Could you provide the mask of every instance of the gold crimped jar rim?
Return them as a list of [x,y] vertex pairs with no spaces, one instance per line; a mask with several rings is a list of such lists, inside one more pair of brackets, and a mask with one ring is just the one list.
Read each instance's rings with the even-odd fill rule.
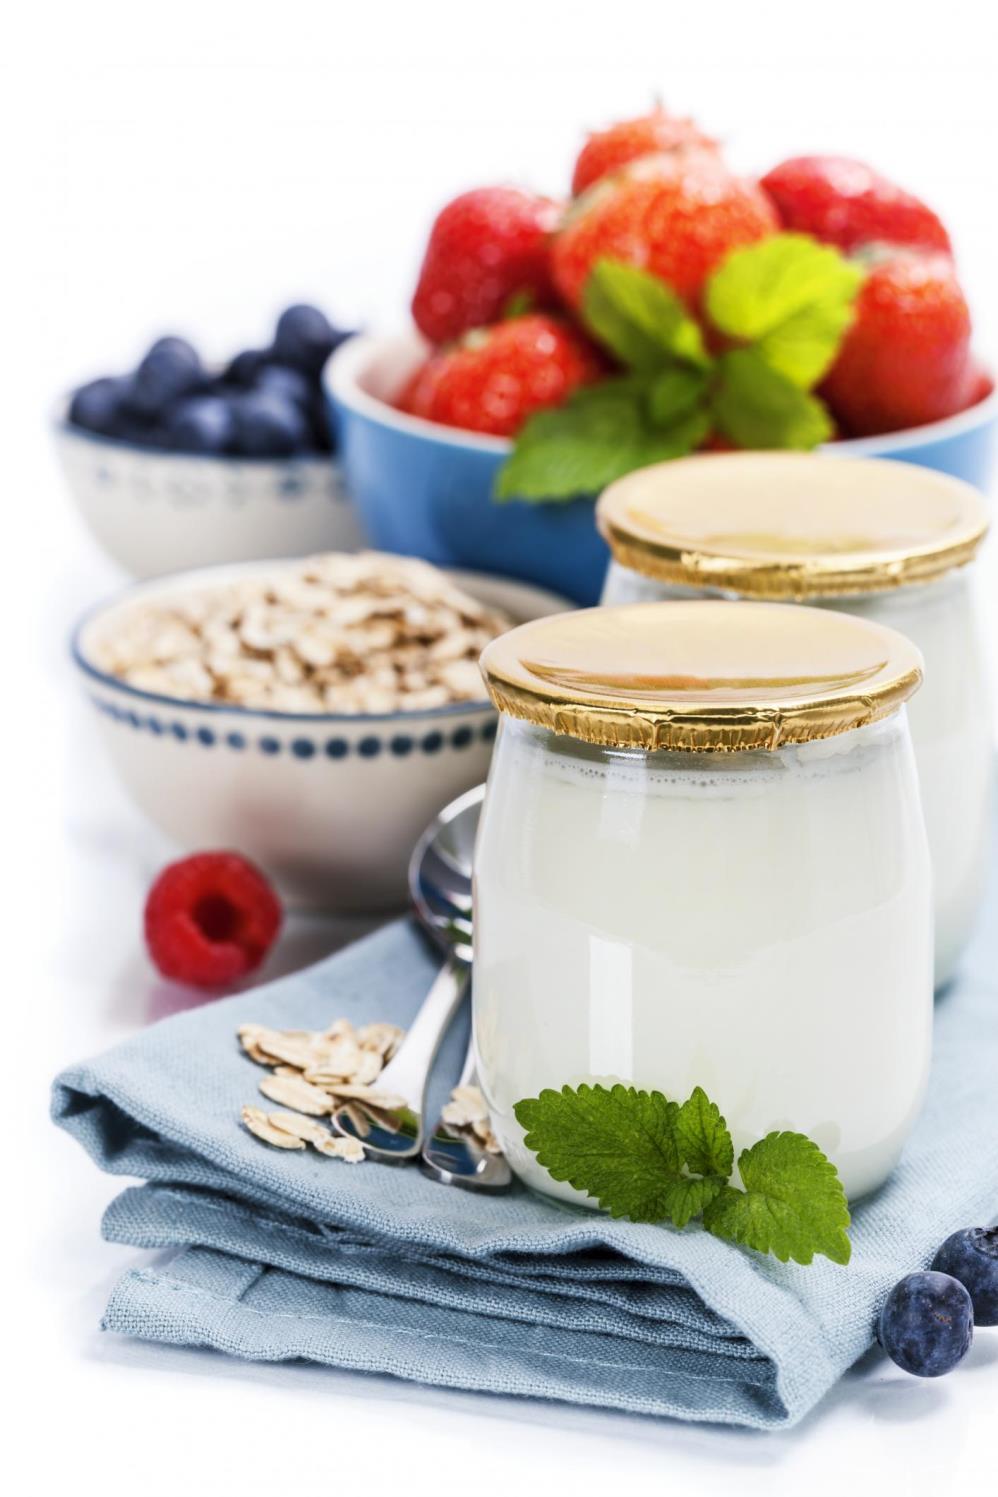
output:
[[488,644],[480,661],[490,699],[501,712],[576,739],[610,748],[694,752],[733,752],[781,747],[831,737],[882,719],[895,712],[922,682],[922,657],[916,647],[897,631],[856,616],[827,609],[697,600],[604,607],[546,616],[519,626]]
[[905,462],[796,453],[749,452],[698,455],[638,470],[610,485],[597,502],[597,523],[619,565],[662,582],[763,600],[827,598],[886,591],[933,580],[972,561],[988,529],[987,509],[978,490],[959,479]]

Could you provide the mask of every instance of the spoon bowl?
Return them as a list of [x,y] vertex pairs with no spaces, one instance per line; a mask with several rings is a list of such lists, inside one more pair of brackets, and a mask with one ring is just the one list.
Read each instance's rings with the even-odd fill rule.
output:
[[[448,805],[427,829],[414,850],[409,869],[409,885],[414,908],[430,938],[441,948],[447,961],[471,962],[472,865],[474,845],[485,789],[479,785]],[[503,1155],[490,1152],[472,1131],[454,1126],[441,1117],[422,1148],[419,1165],[435,1181],[469,1190],[501,1191],[509,1188],[513,1176]],[[475,1086],[474,1043],[470,1041],[458,1086]]]

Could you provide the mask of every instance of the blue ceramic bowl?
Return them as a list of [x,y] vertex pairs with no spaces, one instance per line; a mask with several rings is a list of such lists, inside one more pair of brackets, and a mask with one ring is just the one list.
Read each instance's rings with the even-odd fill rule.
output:
[[[494,477],[510,449],[508,440],[448,428],[403,414],[390,404],[427,350],[416,334],[393,337],[359,336],[340,346],[326,372],[327,395],[339,430],[340,456],[348,487],[370,541],[381,549],[422,557],[437,564],[505,574],[560,592],[583,606],[597,603],[609,554],[595,527],[591,497],[553,505],[493,501]],[[952,418],[900,433],[832,444],[827,450],[837,456],[880,456],[909,461],[958,476],[985,490],[989,484],[998,411],[998,396],[994,392],[976,406]]]

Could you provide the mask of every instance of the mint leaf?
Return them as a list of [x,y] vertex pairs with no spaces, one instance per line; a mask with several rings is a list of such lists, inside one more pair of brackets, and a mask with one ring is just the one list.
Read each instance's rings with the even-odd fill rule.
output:
[[652,376],[647,391],[647,408],[651,421],[657,426],[670,426],[693,410],[702,400],[706,391],[709,379],[708,372],[685,365],[678,364]]
[[723,355],[719,363],[719,380],[713,398],[713,413],[716,425],[740,447],[752,449],[778,448],[808,450],[831,437],[834,429],[824,406],[818,398],[802,389],[766,363],[760,353],[754,350],[737,350]]
[[764,1253],[771,1252],[782,1262],[792,1260],[807,1265],[818,1252],[843,1265],[850,1260],[851,1247],[847,1232],[851,1217],[838,1173],[815,1143],[803,1135],[791,1132],[773,1132],[741,1154],[738,1163],[745,1191],[726,1187],[704,1208],[704,1227],[714,1235]]
[[678,1105],[657,1092],[645,1092],[619,1084],[610,1088],[584,1084],[574,1089],[566,1085],[559,1091],[546,1089],[536,1098],[522,1100],[514,1105],[514,1114],[526,1133],[525,1142],[554,1180],[565,1182],[593,1197],[615,1218],[627,1217],[634,1221],[655,1222],[670,1217],[669,1191],[681,1181],[681,1159],[675,1131]]
[[495,490],[496,499],[518,498],[529,501],[566,500],[582,494],[595,494],[617,478],[637,468],[687,454],[702,442],[710,426],[705,411],[692,409],[670,425],[657,428],[649,415],[647,381],[623,376],[578,390],[564,405],[532,415],[521,431],[511,454],[499,472]]
[[677,1135],[684,1162],[691,1171],[704,1176],[721,1176],[726,1181],[732,1172],[734,1160],[732,1141],[725,1121],[716,1105],[710,1101],[702,1088],[697,1087],[680,1109],[677,1121]]
[[682,1229],[691,1220],[702,1213],[711,1200],[726,1188],[726,1179],[719,1176],[702,1177],[682,1175],[679,1179],[666,1185],[663,1191],[663,1201],[667,1207],[667,1215],[675,1227]]
[[852,318],[855,298],[864,277],[863,272],[834,249],[802,234],[780,234],[731,253],[706,284],[705,305],[709,318],[720,331],[741,341],[751,343],[769,366],[803,389],[812,387],[830,367]]
[[699,327],[675,292],[659,278],[637,267],[608,259],[598,260],[585,283],[581,313],[590,331],[629,368],[637,372],[652,372],[675,360],[706,369],[710,363]]

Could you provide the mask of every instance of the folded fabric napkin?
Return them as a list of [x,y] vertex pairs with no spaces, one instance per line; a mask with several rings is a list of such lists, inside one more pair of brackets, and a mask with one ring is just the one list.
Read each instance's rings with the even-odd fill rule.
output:
[[[548,1201],[521,1188],[491,1200],[434,1184],[416,1169],[338,1162],[313,1152],[279,1152],[256,1141],[238,1123],[242,1104],[256,1101],[260,1070],[237,1046],[236,1027],[250,1020],[285,1028],[323,1028],[335,1017],[407,1023],[431,984],[435,964],[417,931],[401,920],[311,969],[254,991],[165,1020],[92,1062],[72,1067],[54,1085],[53,1114],[105,1170],[150,1182],[126,1189],[105,1213],[104,1236],[139,1248],[178,1249],[165,1266],[133,1268],[114,1289],[103,1323],[107,1330],[152,1340],[213,1348],[260,1360],[305,1359],[442,1385],[763,1428],[786,1426],[801,1418],[870,1343],[877,1302],[900,1275],[927,1263],[941,1240],[957,1227],[990,1221],[998,1209],[998,941],[994,930],[980,938],[960,982],[938,1001],[934,1069],[926,1109],[898,1170],[884,1189],[855,1211],[851,1264],[784,1265],[726,1244],[701,1231],[630,1223]],[[459,1069],[462,1035],[451,1034],[447,1048],[444,1091]]]

